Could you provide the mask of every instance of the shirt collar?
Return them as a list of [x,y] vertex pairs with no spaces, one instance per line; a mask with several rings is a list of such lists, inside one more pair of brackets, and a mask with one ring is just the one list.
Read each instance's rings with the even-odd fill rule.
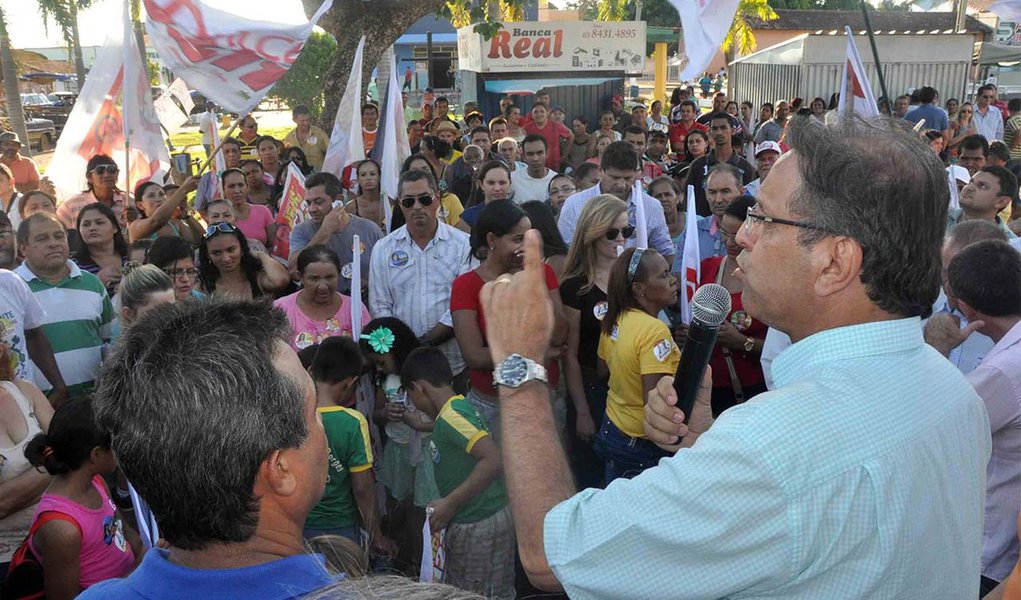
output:
[[796,343],[785,350],[773,361],[772,374],[776,388],[787,386],[802,378],[821,371],[819,366],[844,360],[898,353],[921,347],[924,343],[919,317],[912,317],[894,320],[878,321],[829,329],[814,334]]
[[[15,271],[28,281],[37,280],[41,280],[36,273],[32,270],[27,261],[25,261]],[[75,279],[81,277],[81,271],[77,264],[69,259],[66,262],[69,269],[68,279]]]
[[983,360],[984,361],[1005,351],[1011,347],[1021,343],[1021,321],[1019,321],[1000,339],[986,355]]
[[[405,224],[392,233],[397,241],[405,241],[409,243],[414,243],[406,224]],[[444,223],[438,222],[437,229],[432,239],[432,242],[445,241],[449,239],[450,235],[444,226]]]

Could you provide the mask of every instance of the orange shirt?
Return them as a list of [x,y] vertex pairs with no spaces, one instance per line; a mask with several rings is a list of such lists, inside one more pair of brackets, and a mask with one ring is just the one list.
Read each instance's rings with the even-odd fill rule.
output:
[[363,128],[363,143],[366,155],[368,157],[374,146],[378,132],[378,126],[377,129],[371,132]]
[[0,159],[2,163],[9,167],[14,177],[16,187],[21,191],[23,186],[39,182],[40,176],[34,161],[30,158],[21,156],[19,153],[14,160],[10,162],[4,159]]

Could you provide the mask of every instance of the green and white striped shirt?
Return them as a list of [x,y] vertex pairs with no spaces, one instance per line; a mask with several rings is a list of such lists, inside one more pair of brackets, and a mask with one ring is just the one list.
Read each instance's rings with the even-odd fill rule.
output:
[[[24,263],[15,270],[25,281],[46,312],[43,330],[52,347],[59,369],[68,388],[69,396],[73,397],[91,392],[102,360],[104,343],[110,338],[110,330],[114,315],[112,304],[104,286],[98,277],[82,270],[74,263],[68,259],[69,275],[54,286],[41,279]],[[41,373],[36,372],[35,384],[46,391],[52,387]]]

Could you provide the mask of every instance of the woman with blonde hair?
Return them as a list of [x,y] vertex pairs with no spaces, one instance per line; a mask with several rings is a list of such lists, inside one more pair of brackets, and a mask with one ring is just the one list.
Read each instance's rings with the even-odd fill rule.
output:
[[619,252],[623,250],[627,239],[634,235],[634,228],[628,225],[627,205],[615,196],[604,194],[594,198],[585,205],[579,218],[577,231],[582,233],[574,238],[565,263],[560,292],[568,324],[568,346],[563,358],[567,389],[569,397],[567,426],[569,432],[571,464],[579,487],[602,487],[604,475],[604,461],[597,456],[592,447],[592,441],[605,412],[607,392],[607,377],[598,372],[596,351],[599,342],[601,321],[607,310],[607,295],[609,274]]
[[129,262],[122,268],[123,276],[118,293],[114,300],[114,306],[122,327],[126,327],[152,309],[165,304],[175,303],[173,280],[168,274],[154,265]]

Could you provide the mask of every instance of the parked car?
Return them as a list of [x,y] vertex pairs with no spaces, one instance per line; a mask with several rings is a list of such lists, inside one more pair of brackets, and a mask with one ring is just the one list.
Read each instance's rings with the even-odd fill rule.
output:
[[48,152],[52,150],[57,139],[58,134],[53,121],[48,119],[36,118],[26,119],[26,127],[29,139],[28,142],[32,149],[38,152]]
[[26,111],[29,116],[52,121],[58,134],[62,131],[73,108],[74,103],[77,99],[77,95],[71,92],[56,92],[48,95],[49,104],[44,104],[34,105],[30,107],[25,107]]

